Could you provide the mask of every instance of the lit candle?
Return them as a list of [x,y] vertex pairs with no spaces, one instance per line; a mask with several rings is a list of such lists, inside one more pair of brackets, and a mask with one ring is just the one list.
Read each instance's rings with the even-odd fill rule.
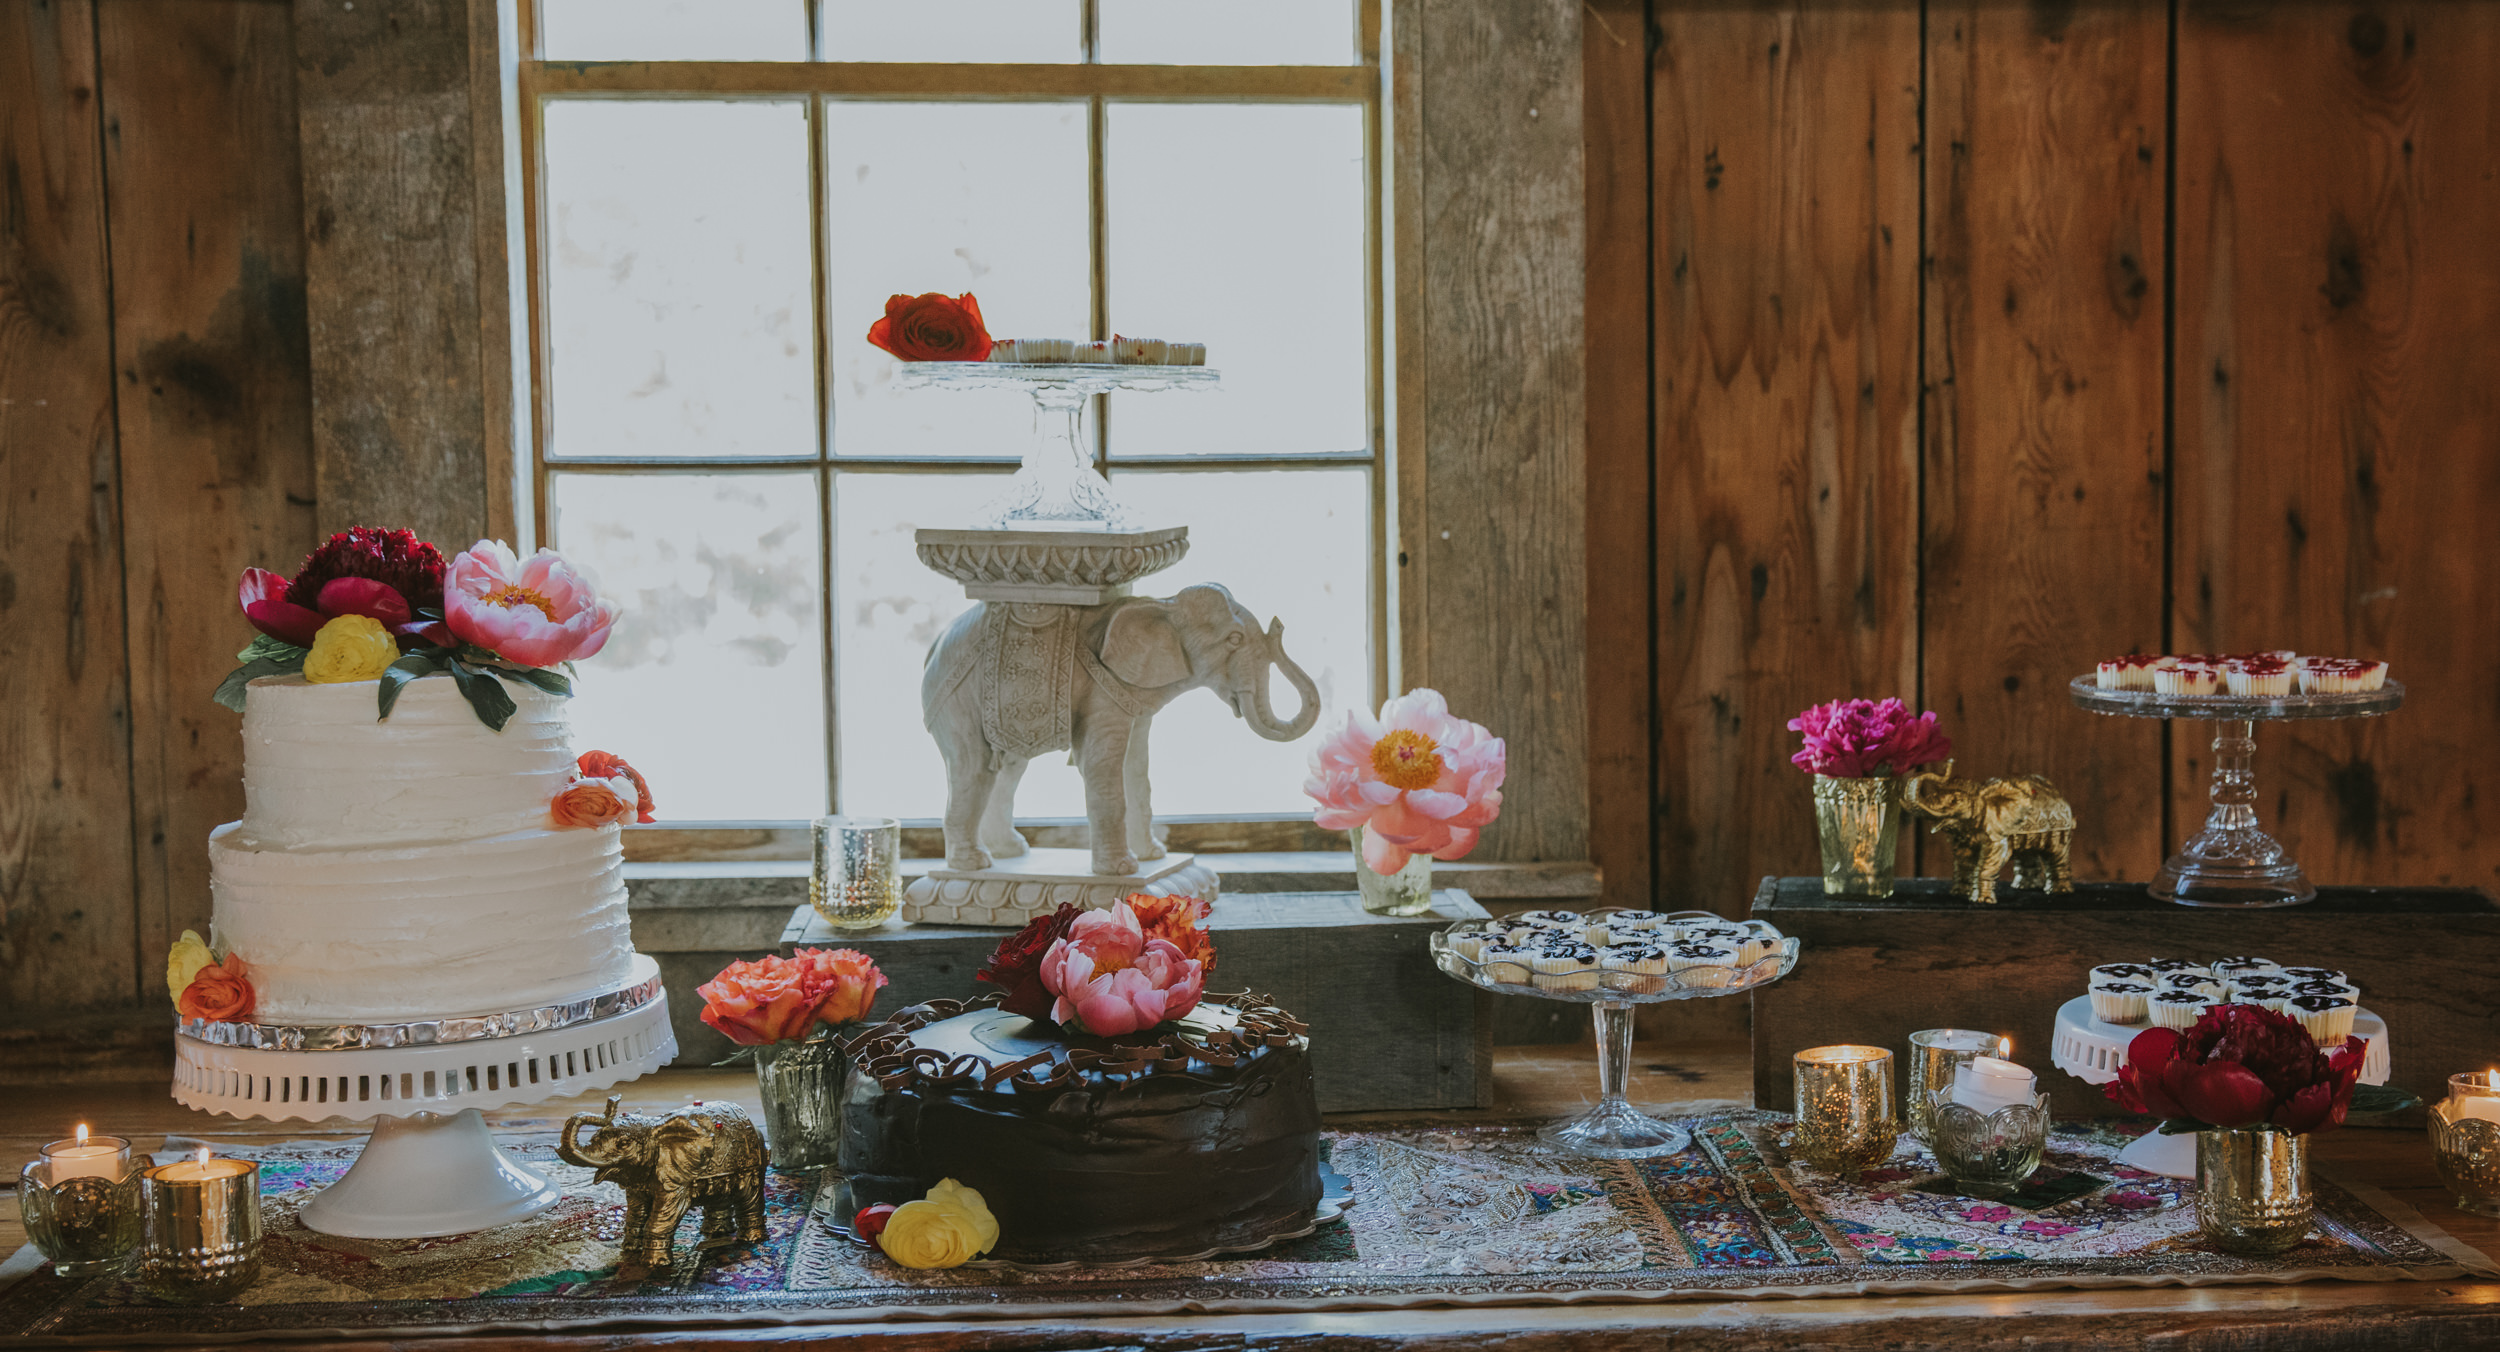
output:
[[153,1175],[158,1181],[169,1183],[205,1183],[218,1179],[235,1177],[255,1167],[247,1161],[213,1158],[209,1149],[204,1146],[193,1159],[161,1167]]
[[2468,1073],[2452,1076],[2450,1080],[2450,1094],[2445,1106],[2447,1119],[2452,1122],[2468,1119],[2478,1119],[2500,1123],[2500,1069],[2478,1073]]
[[77,1126],[74,1138],[51,1142],[41,1152],[49,1171],[49,1182],[56,1186],[72,1178],[89,1177],[117,1180],[124,1174],[128,1143],[120,1138],[110,1137],[91,1142],[88,1127],[82,1123]]
[[223,1302],[249,1287],[259,1274],[261,1234],[257,1164],[246,1160],[214,1159],[204,1147],[196,1157],[146,1171],[146,1214],[136,1276],[141,1287],[159,1298],[184,1303]]
[[1954,1102],[1982,1113],[1992,1112],[2003,1107],[2032,1103],[2036,1097],[2036,1077],[2031,1070],[2009,1060],[1985,1056],[1974,1058],[1957,1070],[1952,1098]]

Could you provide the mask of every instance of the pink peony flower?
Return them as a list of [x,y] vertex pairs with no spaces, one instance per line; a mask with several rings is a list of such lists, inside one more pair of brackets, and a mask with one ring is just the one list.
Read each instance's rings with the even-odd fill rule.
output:
[[588,578],[552,550],[542,549],[524,562],[500,541],[481,541],[455,558],[446,579],[445,618],[454,636],[523,666],[547,667],[596,654],[603,647],[618,615],[614,603],[600,600]]
[[1317,801],[1316,824],[1333,829],[1361,828],[1365,863],[1377,873],[1394,874],[1417,852],[1448,861],[1462,858],[1474,848],[1481,828],[1499,816],[1506,765],[1506,744],[1482,726],[1451,716],[1440,693],[1426,687],[1387,701],[1377,720],[1353,710],[1344,729],[1323,743],[1313,754],[1304,791]]
[[1951,756],[1952,742],[1939,729],[1933,711],[1913,717],[1899,698],[1880,700],[1850,699],[1809,707],[1786,725],[1803,734],[1805,746],[1791,761],[1812,773],[1837,778],[1859,778],[1902,773]]
[[1123,901],[1106,910],[1091,911],[1077,917],[1065,938],[1055,941],[1040,962],[1043,986],[1056,997],[1049,1017],[1065,1026],[1103,1037],[1139,1031],[1188,1014],[1203,994],[1203,966],[1163,938],[1148,938],[1130,907]]

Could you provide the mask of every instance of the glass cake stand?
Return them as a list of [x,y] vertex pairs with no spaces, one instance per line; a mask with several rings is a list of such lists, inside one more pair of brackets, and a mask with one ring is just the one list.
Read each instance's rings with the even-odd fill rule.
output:
[[1144,392],[1211,388],[1220,382],[1220,373],[1212,367],[1057,363],[907,362],[900,367],[899,387],[975,390],[1017,389],[1027,392],[1036,403],[1036,435],[1006,493],[981,507],[974,520],[981,529],[1122,530],[1130,528],[1129,515],[1095,465],[1089,438],[1084,435],[1084,413],[1093,396],[1118,391]]
[[[1491,992],[1590,1005],[1599,1053],[1599,1101],[1584,1113],[1549,1124],[1538,1132],[1541,1141],[1575,1155],[1603,1158],[1640,1158],[1677,1153],[1691,1143],[1688,1131],[1640,1112],[1626,1099],[1634,1032],[1634,1011],[1639,1005],[1739,995],[1785,977],[1796,965],[1801,943],[1795,937],[1777,937],[1775,951],[1744,968],[1695,968],[1655,975],[1621,972],[1590,972],[1596,983],[1588,989],[1566,989],[1493,979],[1482,963],[1464,956],[1451,945],[1454,938],[1506,927],[1497,919],[1461,921],[1431,935],[1430,946],[1436,966],[1451,977]],[[1674,921],[1727,921],[1713,912],[1670,912]],[[1630,908],[1608,908],[1581,914],[1594,922]]]
[[2368,718],[2390,713],[2402,706],[2406,687],[2391,679],[2378,691],[2277,696],[2181,695],[2100,689],[2092,676],[2071,680],[2069,693],[2075,706],[2100,714],[2165,719],[2203,719],[2214,723],[2211,813],[2202,829],[2169,858],[2148,886],[2153,896],[2182,905],[2212,908],[2263,908],[2308,903],[2317,893],[2298,862],[2257,823],[2254,725],[2261,721]]

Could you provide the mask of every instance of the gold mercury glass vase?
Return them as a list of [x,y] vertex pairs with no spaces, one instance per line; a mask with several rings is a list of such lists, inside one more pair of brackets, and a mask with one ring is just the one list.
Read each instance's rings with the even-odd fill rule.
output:
[[2282,1253],[2297,1245],[2310,1231],[2314,1210],[2306,1153],[2307,1137],[2277,1130],[2238,1128],[2197,1132],[2196,1161],[2196,1212],[2204,1237],[2221,1251],[2244,1256],[2264,1256]]
[[1823,862],[1824,885],[1827,895],[1888,897],[1893,893],[1901,813],[1894,777],[1841,778],[1817,774],[1812,789]]

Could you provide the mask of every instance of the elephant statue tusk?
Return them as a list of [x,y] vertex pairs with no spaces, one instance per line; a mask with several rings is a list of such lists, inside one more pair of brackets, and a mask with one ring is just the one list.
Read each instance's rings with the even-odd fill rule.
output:
[[1272,618],[1266,634],[1268,660],[1284,674],[1297,693],[1300,708],[1291,723],[1279,723],[1273,710],[1265,671],[1252,682],[1252,709],[1246,720],[1259,735],[1272,741],[1291,741],[1303,736],[1315,725],[1319,712],[1319,698],[1315,683],[1284,651],[1281,618]]

